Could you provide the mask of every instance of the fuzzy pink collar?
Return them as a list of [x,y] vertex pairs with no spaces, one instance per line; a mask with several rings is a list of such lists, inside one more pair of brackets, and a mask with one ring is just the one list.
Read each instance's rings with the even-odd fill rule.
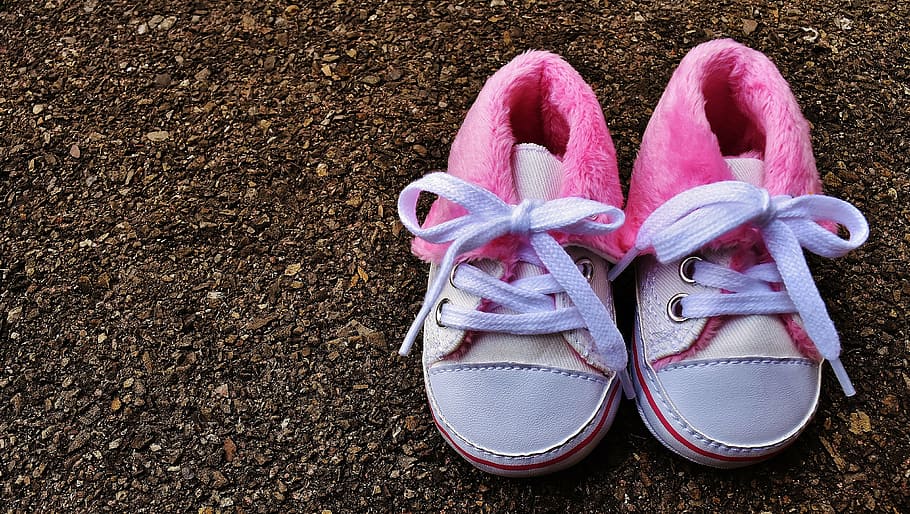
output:
[[[509,203],[518,204],[511,167],[512,152],[516,143],[535,143],[544,146],[562,160],[564,171],[560,196],[578,196],[622,207],[622,196],[616,164],[615,151],[599,104],[592,90],[572,67],[556,55],[541,51],[530,51],[518,56],[489,78],[469,112],[452,145],[448,167],[449,173],[490,190]],[[592,237],[567,237],[557,233],[557,239],[563,244],[578,244],[615,259],[619,254],[615,235]],[[513,261],[518,242],[512,237],[503,237],[471,253],[467,257],[485,257],[507,262]],[[461,208],[443,199],[436,199],[423,225],[430,227],[464,214]],[[416,237],[412,246],[414,253],[426,261],[439,262],[447,246],[432,244]]]
[[[772,195],[787,194],[794,196],[821,192],[821,187],[811,146],[809,127],[788,85],[775,66],[767,57],[732,40],[724,39],[701,44],[687,54],[673,75],[647,126],[632,175],[625,224],[619,233],[624,251],[632,246],[640,225],[655,209],[674,196],[696,186],[733,178],[724,158],[746,155],[764,159],[764,186]],[[736,231],[716,241],[717,246],[742,243],[749,235],[744,231]]]

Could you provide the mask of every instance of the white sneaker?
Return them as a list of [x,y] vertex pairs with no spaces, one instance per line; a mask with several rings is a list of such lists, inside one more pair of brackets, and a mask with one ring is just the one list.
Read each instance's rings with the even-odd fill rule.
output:
[[[595,95],[574,70],[554,54],[530,51],[514,59],[487,81],[452,145],[448,173],[430,174],[406,187],[398,202],[403,224],[416,235],[413,252],[431,264],[428,290],[424,304],[401,349],[405,355],[422,325],[424,333],[423,366],[428,399],[437,426],[449,444],[476,467],[499,475],[532,476],[567,468],[587,455],[610,427],[617,409],[619,384],[626,376],[627,351],[615,324],[607,271],[618,252],[612,233],[622,223],[621,194],[612,143]],[[416,202],[422,190],[438,195],[423,226],[416,220]]]
[[[633,371],[639,411],[654,435],[670,449],[697,463],[726,468],[742,466],[771,457],[793,442],[809,423],[819,402],[822,360],[828,359],[848,396],[854,391],[841,363],[839,339],[808,269],[801,247],[826,257],[837,257],[865,242],[869,228],[859,211],[845,202],[820,195],[820,183],[812,154],[808,126],[783,78],[765,55],[729,40],[717,40],[693,49],[676,70],[645,132],[631,180],[626,226],[621,229],[623,243],[630,251],[612,273],[617,273],[641,252],[637,270],[638,309],[633,354]],[[839,223],[850,231],[850,240],[843,240],[829,229]]]

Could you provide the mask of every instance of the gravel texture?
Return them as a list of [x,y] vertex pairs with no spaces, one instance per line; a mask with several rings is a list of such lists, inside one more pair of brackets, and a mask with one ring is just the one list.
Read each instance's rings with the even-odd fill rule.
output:
[[[307,512],[468,511],[637,512],[907,512],[910,504],[910,438],[908,434],[908,274],[910,167],[906,131],[910,123],[910,9],[906,3],[832,0],[763,3],[756,1],[681,2],[484,0],[446,2],[267,1],[0,2],[0,431],[0,505],[4,511]],[[611,431],[592,456],[568,472],[526,481],[481,474],[450,450],[432,425],[422,387],[419,357],[399,358],[395,349],[419,306],[425,281],[425,267],[411,256],[394,208],[398,190],[427,171],[440,169],[461,119],[487,76],[526,48],[558,51],[589,81],[599,97],[616,143],[625,184],[648,116],[677,62],[697,42],[728,35],[769,54],[790,82],[812,126],[817,159],[828,193],[855,203],[869,218],[873,235],[863,248],[833,262],[809,257],[825,299],[843,337],[845,362],[860,393],[845,399],[828,370],[818,416],[794,447],[767,463],[731,473],[702,468],[674,456],[649,435],[630,402],[625,402]]]

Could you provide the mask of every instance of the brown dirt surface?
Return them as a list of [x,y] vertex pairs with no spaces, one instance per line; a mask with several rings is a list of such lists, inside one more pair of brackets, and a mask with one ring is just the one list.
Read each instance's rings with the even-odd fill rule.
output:
[[[910,122],[910,7],[901,1],[679,2],[502,0],[442,1],[152,2],[0,1],[0,420],[0,506],[4,511],[307,512],[677,512],[907,512],[910,504],[910,452],[908,396],[910,165],[906,132]],[[780,66],[811,122],[817,159],[828,193],[854,203],[868,216],[873,232],[866,246],[839,260],[809,259],[842,337],[845,362],[860,393],[845,399],[828,371],[817,418],[793,447],[767,463],[736,471],[713,471],[675,457],[649,435],[630,402],[624,402],[612,431],[588,459],[567,472],[532,480],[505,479],[478,472],[449,449],[433,426],[425,400],[418,356],[399,358],[395,349],[423,298],[425,266],[409,254],[409,236],[396,219],[395,200],[402,187],[428,171],[444,167],[449,144],[485,78],[522,50],[535,47],[558,52],[580,71],[598,94],[617,146],[624,184],[649,115],[677,62],[697,42],[728,35],[766,53]]]

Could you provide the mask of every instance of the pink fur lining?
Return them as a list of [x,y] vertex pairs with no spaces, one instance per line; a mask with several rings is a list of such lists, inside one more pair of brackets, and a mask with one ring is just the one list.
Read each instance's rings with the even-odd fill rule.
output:
[[[794,196],[821,192],[821,186],[812,151],[808,125],[788,85],[772,62],[767,57],[732,40],[726,39],[707,42],[691,49],[674,73],[648,124],[632,174],[625,226],[619,231],[623,250],[630,248],[643,221],[659,206],[677,194],[696,186],[733,178],[724,158],[741,155],[760,156],[765,164],[764,186],[772,195],[787,194]],[[719,239],[713,246],[737,245],[751,241],[747,230],[737,230]]]
[[780,318],[784,322],[786,330],[801,353],[808,358],[817,361],[821,361],[822,357],[804,329],[796,320],[794,315],[781,315]]
[[[518,204],[511,168],[511,158],[514,144],[528,142],[541,144],[562,159],[564,171],[560,196],[584,197],[622,208],[622,193],[619,181],[614,148],[599,104],[592,90],[572,67],[556,55],[541,51],[530,51],[518,56],[488,79],[468,113],[452,145],[447,172],[490,190],[509,203]],[[612,258],[620,256],[616,235],[584,237],[555,234],[560,243],[583,245]],[[469,254],[463,258],[484,257],[511,262],[518,243],[514,237],[502,237]],[[463,208],[443,199],[436,199],[423,225],[432,226],[464,214]],[[446,249],[446,245],[435,245],[415,237],[412,246],[413,253],[427,261],[438,262]]]

